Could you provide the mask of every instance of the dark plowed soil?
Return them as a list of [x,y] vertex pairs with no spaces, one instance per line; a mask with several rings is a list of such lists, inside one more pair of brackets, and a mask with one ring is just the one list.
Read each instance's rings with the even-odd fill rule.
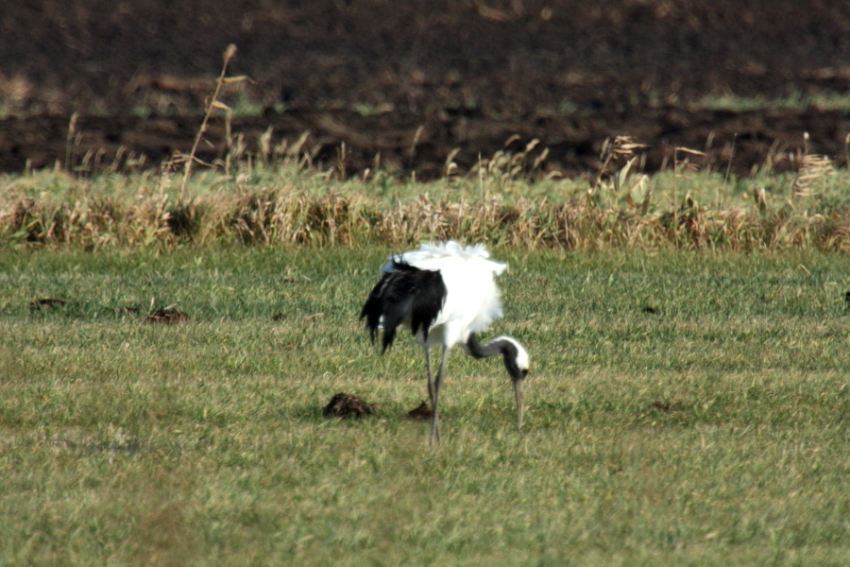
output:
[[[844,0],[801,2],[702,0],[675,2],[664,0],[410,0],[311,0],[202,2],[76,0],[72,6],[52,0],[6,0],[0,14],[0,116],[0,172],[66,165],[87,170],[157,166],[177,151],[188,152],[199,126],[204,99],[212,92],[225,47],[232,42],[239,50],[227,73],[252,79],[226,86],[221,99],[238,110],[253,109],[254,118],[234,118],[231,132],[243,135],[249,152],[259,153],[259,137],[271,127],[271,146],[311,133],[301,148],[314,163],[353,173],[380,166],[403,171],[415,170],[420,178],[442,175],[450,154],[461,170],[501,149],[520,151],[536,138],[535,155],[549,148],[542,169],[573,175],[595,170],[604,138],[627,134],[648,145],[646,168],[651,171],[671,162],[677,145],[707,152],[707,164],[745,174],[766,162],[787,168],[786,154],[803,148],[804,132],[809,134],[808,150],[844,161],[850,111],[776,109],[741,113],[701,110],[696,103],[708,95],[775,98],[847,94],[850,89],[850,5]],[[199,157],[207,162],[225,154],[225,121],[215,117]]]

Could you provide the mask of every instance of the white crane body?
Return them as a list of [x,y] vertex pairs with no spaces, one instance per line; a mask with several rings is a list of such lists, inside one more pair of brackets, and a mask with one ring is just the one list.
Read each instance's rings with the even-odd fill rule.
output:
[[[464,247],[453,241],[422,244],[419,249],[391,256],[382,268],[384,275],[371,292],[361,311],[373,338],[379,328],[383,329],[383,350],[391,346],[398,325],[411,330],[424,350],[428,377],[428,389],[433,411],[431,441],[439,440],[438,401],[448,350],[455,344],[463,344],[466,352],[478,359],[501,353],[516,392],[518,422],[522,421],[522,382],[528,370],[529,360],[527,352],[521,344],[511,337],[501,336],[481,346],[475,338],[475,333],[485,331],[491,323],[503,315],[501,294],[494,277],[507,270],[507,264],[490,260],[486,248],[481,244]],[[440,366],[436,375],[432,380],[430,357],[431,346],[442,346]]]

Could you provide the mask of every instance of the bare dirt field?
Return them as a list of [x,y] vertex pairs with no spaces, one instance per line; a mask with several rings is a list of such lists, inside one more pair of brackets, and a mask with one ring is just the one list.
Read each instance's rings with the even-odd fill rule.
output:
[[[600,147],[608,136],[629,135],[648,145],[644,167],[648,172],[672,163],[676,146],[707,152],[702,164],[743,175],[760,166],[794,167],[792,155],[804,148],[845,164],[850,110],[818,102],[847,96],[850,89],[850,4],[843,0],[800,2],[768,0],[573,0],[420,0],[204,1],[6,0],[0,14],[0,171],[15,172],[59,164],[95,169],[136,163],[144,155],[144,166],[156,166],[178,152],[188,152],[200,123],[205,98],[212,93],[227,44],[239,47],[227,73],[251,79],[227,85],[221,99],[237,111],[229,123],[217,112],[198,155],[207,162],[223,155],[227,133],[243,135],[248,152],[257,152],[260,137],[271,128],[271,146],[309,134],[302,148],[317,162],[354,172],[378,166],[400,171],[415,171],[420,179],[442,175],[448,155],[462,170],[502,149],[521,151],[536,138],[535,156],[548,149],[542,170],[577,176],[597,170]],[[787,102],[746,110],[719,110],[707,101],[731,97]]]

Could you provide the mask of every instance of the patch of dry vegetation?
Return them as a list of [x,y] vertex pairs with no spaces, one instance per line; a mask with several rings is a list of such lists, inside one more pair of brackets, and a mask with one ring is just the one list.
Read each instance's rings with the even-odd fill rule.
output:
[[210,171],[194,175],[186,191],[172,173],[82,178],[56,171],[0,178],[0,238],[7,245],[105,247],[149,247],[165,250],[187,243],[237,242],[252,245],[283,243],[314,246],[377,243],[394,248],[427,239],[455,238],[529,248],[598,249],[625,247],[669,247],[689,249],[776,250],[801,246],[850,251],[850,184],[846,172],[834,170],[824,156],[800,156],[796,174],[760,176],[744,181],[727,178],[717,173],[698,171],[684,159],[673,170],[651,177],[631,171],[635,158],[629,153],[616,168],[609,162],[591,184],[581,180],[532,179],[521,157],[500,155],[483,161],[466,177],[451,176],[430,185],[405,182],[379,171],[366,180],[336,179],[338,171],[318,172],[294,161],[268,166],[245,164],[229,175]]

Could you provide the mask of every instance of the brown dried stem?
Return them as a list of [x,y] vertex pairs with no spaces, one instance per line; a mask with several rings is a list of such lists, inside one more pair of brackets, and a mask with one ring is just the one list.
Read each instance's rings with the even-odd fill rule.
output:
[[227,109],[227,106],[220,103],[217,99],[223,84],[226,82],[226,70],[229,62],[238,50],[234,44],[229,44],[223,55],[223,63],[220,75],[217,79],[215,89],[209,102],[206,106],[204,117],[196,136],[191,150],[185,161],[183,177],[181,183],[180,202],[184,201],[187,182],[189,178],[197,149],[202,138],[206,130],[208,122],[215,108],[222,108]]

